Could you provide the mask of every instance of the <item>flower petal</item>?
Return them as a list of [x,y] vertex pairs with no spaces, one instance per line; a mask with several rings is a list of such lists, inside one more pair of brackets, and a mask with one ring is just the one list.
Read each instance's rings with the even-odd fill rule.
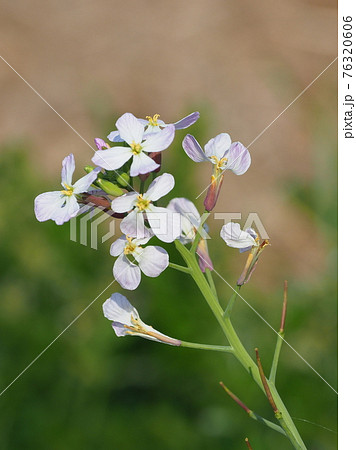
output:
[[155,170],[160,167],[153,159],[148,156],[143,152],[141,152],[138,154],[133,156],[133,161],[130,170],[130,174],[133,178],[134,177],[140,174],[144,174],[149,173]]
[[224,225],[221,230],[220,235],[221,237],[226,243],[229,247],[238,248],[243,248],[251,246],[256,246],[257,244],[255,240],[248,232],[241,230],[240,225],[237,223],[230,222],[230,223]]
[[179,214],[180,214],[180,222],[181,234],[180,239],[183,244],[190,242],[194,239],[197,230],[200,224],[200,217],[198,212],[194,204],[189,200],[185,198],[174,198],[168,203],[167,208]]
[[139,267],[130,261],[126,256],[122,254],[117,259],[114,265],[113,269],[113,273],[115,278],[118,282],[124,289],[133,290],[137,288],[140,283],[141,279],[141,272]]
[[251,162],[251,157],[249,152],[247,148],[243,146],[240,142],[234,142],[231,146],[228,156],[228,162],[226,168],[231,170],[237,175],[242,175],[247,171],[250,166]]
[[208,159],[205,155],[201,147],[197,141],[194,137],[194,136],[188,134],[184,139],[182,143],[183,148],[185,152],[189,157],[191,159],[196,162],[200,162],[207,161]]
[[147,229],[144,224],[144,218],[142,212],[137,212],[137,210],[133,210],[121,221],[120,228],[123,233],[131,237],[136,237],[140,239],[147,237]]
[[56,215],[56,211],[62,207],[65,201],[63,194],[59,191],[51,191],[53,192],[48,192],[40,194],[35,198],[34,205],[35,215],[38,221],[43,222],[52,219]]
[[167,243],[172,242],[179,237],[181,233],[180,220],[180,215],[166,208],[151,206],[150,210],[146,210],[146,215],[152,230],[155,235],[162,241]]
[[65,197],[65,203],[59,208],[53,211],[51,219],[54,220],[57,225],[61,225],[77,215],[80,209],[78,202],[74,195],[68,196],[70,197]]
[[134,142],[137,144],[141,144],[144,132],[144,126],[133,114],[129,113],[125,113],[117,120],[116,124],[120,137],[130,145]]
[[224,157],[224,155],[231,145],[231,139],[228,133],[221,133],[215,137],[209,140],[209,141],[204,147],[205,153],[208,157],[215,156],[220,160],[220,159]]
[[119,133],[119,131],[111,131],[107,137],[107,139],[111,141],[112,142],[124,142],[124,141],[121,137]]
[[108,319],[112,321],[119,322],[126,325],[131,325],[131,316],[133,316],[136,320],[139,316],[137,311],[130,303],[125,296],[119,293],[113,293],[111,297],[104,302],[103,306],[103,310],[104,316]]
[[113,242],[110,248],[110,255],[116,257],[122,254],[123,253],[127,242],[126,237],[124,234],[123,236],[122,236]]
[[185,117],[177,122],[174,123],[175,129],[183,129],[187,128],[198,120],[200,116],[199,112],[194,112],[189,115]]
[[153,133],[149,135],[142,145],[144,152],[159,152],[165,150],[172,142],[174,138],[175,132],[174,125],[169,125],[159,132]]
[[121,213],[127,212],[131,210],[134,206],[137,198],[137,193],[135,192],[130,192],[114,199],[111,204],[111,207],[114,212]]
[[72,178],[75,168],[75,161],[74,156],[75,155],[71,154],[69,156],[65,157],[62,163],[62,170],[61,174],[62,182],[63,187],[67,187],[64,185],[71,186],[72,184]]
[[96,167],[96,168],[86,175],[78,180],[73,186],[74,190],[74,194],[79,194],[85,192],[87,192],[92,183],[95,181],[101,169],[100,167]]
[[122,337],[128,334],[127,332],[128,330],[126,326],[118,322],[113,322],[112,324],[112,328],[113,328],[115,333],[118,337]]
[[147,191],[144,195],[144,197],[152,201],[156,201],[157,200],[164,196],[172,190],[175,184],[175,181],[173,175],[165,173],[156,178],[154,181],[152,181]]
[[168,266],[169,262],[169,257],[167,252],[162,248],[158,246],[149,246],[141,250],[140,255],[135,255],[135,259],[136,259],[138,263],[140,268],[145,275],[151,277],[156,277],[160,275]]
[[97,165],[107,170],[115,170],[122,167],[132,156],[132,149],[127,147],[121,147],[112,147],[109,149],[96,151],[94,157],[93,155],[92,161]]

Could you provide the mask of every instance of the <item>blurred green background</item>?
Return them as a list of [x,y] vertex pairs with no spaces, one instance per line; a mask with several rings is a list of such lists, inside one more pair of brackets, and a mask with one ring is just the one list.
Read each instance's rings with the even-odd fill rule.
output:
[[[248,436],[255,449],[290,448],[284,438],[251,420],[220,388],[218,383],[221,379],[253,410],[271,419],[272,415],[268,403],[240,366],[229,355],[169,347],[137,338],[117,339],[101,311],[101,304],[113,292],[122,291],[137,307],[144,321],[171,336],[195,342],[225,344],[224,339],[203,299],[187,275],[167,269],[158,279],[144,279],[136,292],[124,292],[115,282],[37,361],[0,398],[2,417],[0,433],[1,448],[130,448],[208,449],[243,448],[243,437]],[[3,199],[7,199],[0,221],[2,310],[1,317],[1,388],[5,388],[110,282],[114,258],[110,257],[107,242],[95,250],[70,240],[69,223],[58,228],[53,222],[37,223],[31,206],[36,193],[55,188],[55,179],[50,181],[38,176],[28,157],[28,143],[19,141],[2,149],[0,163],[3,173],[0,183]],[[335,387],[336,381],[336,358],[335,175],[306,185],[287,178],[280,192],[316,226],[329,249],[325,271],[307,282],[297,277],[289,277],[289,304],[286,339]],[[336,396],[328,386],[314,374],[292,350],[284,346],[277,380],[280,391],[308,447],[314,449],[331,449],[336,447]],[[258,345],[266,369],[270,366],[276,335],[242,301],[238,301],[232,316],[250,353]],[[283,280],[282,267],[280,281],[273,289],[259,289],[268,253],[275,251],[273,245],[266,250],[250,283],[242,289],[242,294],[276,329],[279,325]],[[181,134],[170,152],[165,169],[176,174],[176,187],[170,196],[190,196],[194,185],[194,163],[189,162],[180,147]],[[209,242],[211,255],[216,262],[216,269],[233,284],[246,257],[225,246],[219,236]],[[202,140],[206,138],[207,121],[202,120],[192,131]],[[218,277],[216,281],[225,304],[230,295],[229,289]],[[166,246],[173,261],[181,263],[173,245]],[[321,157],[333,174],[332,157]],[[100,227],[99,237],[109,231],[106,220]],[[174,167],[184,167],[184,171],[176,171]]]
[[[112,131],[119,115],[129,110],[139,117],[160,113],[166,122],[173,122],[198,109],[202,118],[189,130],[202,144],[222,131],[248,146],[336,56],[337,1],[331,0],[246,1],[240,0],[203,0],[174,2],[133,0],[72,1],[70,8],[56,0],[25,2],[3,1],[0,34],[3,45],[2,56],[90,143]],[[248,436],[254,450],[290,449],[286,439],[250,419],[220,388],[221,380],[257,413],[272,420],[269,404],[235,360],[228,355],[169,347],[137,338],[116,338],[100,307],[113,291],[123,292],[138,309],[143,320],[164,333],[183,340],[225,345],[225,341],[198,290],[184,274],[168,269],[157,279],[144,278],[137,292],[123,291],[116,282],[0,397],[0,449],[80,449],[84,448],[173,449],[245,449],[244,437]],[[332,66],[251,146],[252,168],[241,178],[227,173],[216,212],[241,212],[243,226],[249,212],[257,212],[271,239],[271,246],[265,250],[250,283],[243,288],[243,296],[275,329],[279,326],[284,280],[290,281],[286,339],[335,389],[337,384],[336,175],[336,65]],[[110,239],[95,250],[70,240],[70,224],[59,227],[52,222],[38,223],[33,214],[33,199],[41,192],[58,189],[61,160],[73,151],[77,162],[76,178],[83,174],[81,167],[89,163],[93,151],[1,60],[0,191],[0,281],[1,303],[0,326],[0,392],[8,386],[71,322],[111,282],[114,259],[109,254]],[[289,347],[283,346],[276,384],[309,450],[331,450],[337,447],[337,396]],[[165,199],[183,195],[193,201],[209,181],[211,166],[191,162],[180,147],[185,131],[179,131],[173,146],[164,154],[163,169],[176,177],[176,187]],[[270,369],[276,334],[240,300],[233,311],[233,319],[250,354],[258,345],[265,368]],[[211,219],[209,250],[217,271],[232,284],[240,273],[246,257],[225,245],[218,235],[223,221]],[[224,305],[230,296],[229,287],[215,278]],[[99,237],[110,231],[107,220],[99,227]],[[166,246],[173,262],[181,262],[172,247]],[[195,202],[202,211],[203,195]]]

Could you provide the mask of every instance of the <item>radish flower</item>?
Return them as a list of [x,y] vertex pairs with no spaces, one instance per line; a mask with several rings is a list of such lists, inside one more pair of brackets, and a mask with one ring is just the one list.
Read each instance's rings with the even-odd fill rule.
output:
[[165,335],[156,330],[152,327],[146,324],[141,320],[137,311],[130,303],[125,296],[115,292],[109,299],[107,299],[103,305],[103,312],[105,317],[110,320],[113,321],[112,326],[117,336],[120,337],[127,335],[135,336],[139,336],[150,340],[175,346],[180,346],[182,342],[178,340]]
[[242,175],[247,171],[251,163],[251,158],[248,149],[239,142],[232,142],[228,133],[222,133],[211,139],[204,147],[204,151],[194,137],[188,134],[184,139],[182,144],[186,153],[193,161],[198,162],[209,161],[213,164],[216,171],[221,172],[228,169],[233,171],[237,175]]
[[121,231],[126,235],[138,238],[144,238],[147,233],[147,229],[143,222],[147,219],[153,232],[158,238],[164,242],[173,242],[180,234],[180,216],[169,209],[155,206],[153,203],[168,193],[173,189],[175,183],[174,178],[171,174],[165,173],[156,178],[150,185],[146,193],[142,194],[138,194],[135,192],[129,192],[113,200],[111,206],[114,211],[120,213],[131,211],[122,221],[120,225]]
[[146,137],[144,135],[144,126],[132,113],[126,113],[120,117],[116,123],[120,137],[129,146],[118,146],[103,150],[97,151],[92,160],[97,165],[107,170],[115,170],[121,168],[128,160],[133,159],[130,171],[130,176],[136,176],[140,174],[145,174],[153,171],[160,166],[151,158],[146,154],[152,152],[160,152],[166,149],[172,142],[174,137],[175,129],[173,125],[169,125],[159,133],[152,134]]
[[37,196],[34,203],[35,207],[35,215],[38,221],[42,222],[49,220],[53,220],[57,225],[61,225],[77,215],[80,209],[77,195],[88,191],[91,185],[96,179],[100,170],[99,166],[73,184],[72,183],[72,178],[75,168],[75,161],[72,153],[62,161],[62,183],[63,190],[59,191],[46,192]]
[[133,238],[123,235],[111,245],[110,254],[113,256],[118,257],[114,265],[113,272],[115,278],[124,289],[133,290],[137,288],[141,280],[141,270],[147,277],[157,277],[168,267],[169,261],[168,253],[162,248],[158,246],[148,246],[144,248],[141,246],[148,242],[154,233],[150,233],[149,236],[141,239]]
[[[169,125],[173,125],[176,130],[185,129],[196,122],[200,116],[199,112],[194,112],[189,115],[178,121],[172,124],[167,124],[163,121],[159,119],[160,115],[156,114],[152,116],[146,116],[146,119],[137,119],[142,123],[145,128],[145,136],[155,133],[160,132],[161,130]],[[112,142],[123,142],[124,140],[120,134],[118,120],[116,126],[118,130],[113,131],[106,137]]]
[[240,249],[241,253],[249,250],[253,247],[258,246],[257,233],[251,228],[249,228],[245,231],[243,231],[238,223],[230,222],[222,227],[220,234],[221,238],[225,241],[228,246],[231,247]]
[[248,149],[239,142],[232,142],[228,133],[221,133],[207,143],[204,147],[204,152],[195,138],[191,135],[187,135],[184,139],[182,144],[186,153],[193,161],[197,162],[210,161],[213,165],[213,173],[211,177],[211,181],[204,203],[206,210],[211,211],[215,206],[219,195],[223,180],[224,172],[230,170],[237,175],[242,175],[247,171],[251,163],[251,158]]

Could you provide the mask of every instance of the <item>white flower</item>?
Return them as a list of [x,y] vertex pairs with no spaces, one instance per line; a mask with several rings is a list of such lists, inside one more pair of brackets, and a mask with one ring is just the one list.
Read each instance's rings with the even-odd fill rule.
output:
[[110,254],[113,256],[118,257],[114,265],[113,270],[114,277],[124,289],[133,290],[137,288],[141,280],[141,270],[147,277],[157,277],[168,267],[169,261],[168,253],[162,248],[158,246],[148,246],[144,248],[141,246],[148,242],[152,236],[152,232],[150,235],[142,239],[136,239],[123,235],[111,245]]
[[167,208],[155,207],[153,203],[171,191],[174,186],[174,178],[171,174],[165,173],[156,178],[150,185],[146,193],[142,194],[138,194],[135,192],[130,192],[119,197],[113,200],[111,206],[114,211],[120,213],[131,211],[122,221],[120,225],[121,231],[125,234],[132,237],[142,238],[146,236],[146,228],[143,221],[147,218],[153,232],[158,238],[164,242],[173,242],[180,234],[180,216]]
[[127,335],[139,336],[154,341],[176,346],[181,346],[181,341],[174,339],[159,332],[150,326],[145,324],[140,318],[138,312],[130,303],[125,296],[115,292],[109,299],[107,299],[103,305],[103,312],[105,317],[110,320],[113,321],[112,326],[117,336],[119,337]]
[[140,174],[145,174],[153,171],[160,166],[145,153],[164,151],[172,142],[175,134],[175,129],[174,125],[169,125],[163,129],[160,133],[155,133],[145,137],[144,125],[131,113],[126,113],[120,117],[116,123],[121,140],[126,142],[129,146],[128,147],[122,146],[112,147],[108,149],[96,151],[92,161],[99,166],[107,170],[115,170],[122,167],[132,156],[133,160],[130,171],[130,176],[136,176]]
[[73,184],[72,183],[72,178],[75,168],[75,162],[73,154],[71,154],[62,161],[62,181],[61,183],[64,189],[60,191],[56,191],[48,192],[38,195],[35,200],[35,213],[36,217],[40,222],[48,220],[54,220],[57,225],[61,225],[77,215],[80,209],[80,207],[76,195],[83,193],[88,191],[92,183],[96,180],[97,176],[100,171],[99,166]]
[[[197,209],[193,202],[185,198],[173,198],[166,207],[180,215],[181,235],[179,239],[184,245],[194,240],[197,231],[201,223],[201,219]],[[206,229],[202,228],[201,233],[202,237],[206,238],[207,236]]]
[[[160,115],[156,114],[152,116],[146,116],[146,119],[137,119],[144,125],[145,129],[144,135],[147,136],[153,133],[161,132],[161,129],[166,127],[169,125],[173,125],[176,130],[188,128],[188,127],[196,122],[200,116],[199,112],[194,112],[189,115],[178,121],[172,124],[167,124],[163,121],[159,119]],[[116,122],[118,130],[113,131],[106,137],[112,142],[123,142],[124,140],[120,135],[119,127]]]
[[251,163],[251,159],[249,151],[239,142],[232,142],[228,133],[221,133],[207,143],[204,147],[204,151],[194,137],[188,134],[184,139],[182,144],[186,153],[193,161],[197,162],[210,161],[214,166],[216,172],[215,176],[225,170],[231,170],[237,175],[242,175],[247,171]]
[[257,234],[254,230],[250,228],[245,231],[241,230],[239,223],[229,222],[222,227],[220,234],[221,237],[226,243],[229,247],[239,248],[241,253],[251,249],[252,247],[256,247],[259,245],[257,241],[256,242]]

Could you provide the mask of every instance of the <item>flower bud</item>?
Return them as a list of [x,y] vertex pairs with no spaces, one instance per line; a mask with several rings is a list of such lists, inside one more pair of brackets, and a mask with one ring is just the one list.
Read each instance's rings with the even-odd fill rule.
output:
[[222,174],[217,176],[213,175],[212,175],[211,179],[211,183],[209,186],[204,202],[205,209],[210,212],[211,211],[212,211],[215,206],[217,202],[220,191],[222,184],[224,175]]
[[117,183],[121,186],[124,187],[128,186],[129,185],[130,177],[128,173],[124,172],[121,172],[116,178]]
[[207,241],[203,238],[199,241],[198,246],[196,252],[198,254],[199,258],[199,266],[202,272],[205,273],[205,270],[208,269],[211,271],[214,270],[212,261],[211,261],[208,250]]
[[102,179],[97,179],[96,182],[97,185],[104,191],[108,194],[117,197],[122,195],[125,193],[118,186],[114,184],[109,181]]
[[99,138],[95,138],[94,140],[95,144],[98,149],[98,150],[102,150],[104,148],[110,148],[110,145],[106,143],[103,139]]

